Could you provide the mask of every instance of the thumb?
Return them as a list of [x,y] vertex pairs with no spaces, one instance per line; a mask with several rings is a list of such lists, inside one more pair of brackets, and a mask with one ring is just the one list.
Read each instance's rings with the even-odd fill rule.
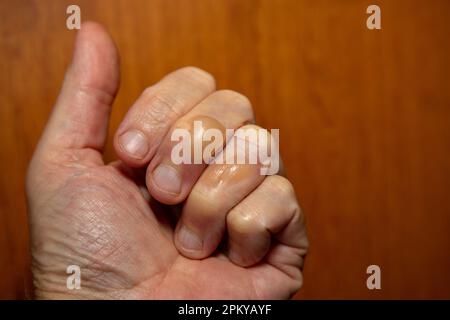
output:
[[101,152],[106,139],[108,122],[111,107],[119,85],[119,56],[115,45],[111,37],[101,25],[91,22],[82,23],[81,28],[76,37],[73,59],[71,64],[67,71],[61,91],[40,143],[44,149],[76,149],[91,148]]

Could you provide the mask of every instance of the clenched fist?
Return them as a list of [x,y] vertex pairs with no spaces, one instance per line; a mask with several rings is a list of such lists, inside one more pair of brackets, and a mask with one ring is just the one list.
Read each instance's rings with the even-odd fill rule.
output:
[[[302,282],[302,268],[308,245],[303,218],[291,184],[282,174],[265,176],[260,173],[262,163],[242,164],[224,162],[178,163],[173,162],[173,130],[184,128],[193,140],[202,140],[204,131],[211,128],[224,133],[229,129],[263,130],[254,125],[251,105],[245,97],[235,92],[224,90],[216,91],[213,77],[200,69],[188,67],[175,71],[145,90],[130,109],[114,136],[114,147],[119,160],[105,165],[102,158],[111,108],[119,83],[119,58],[113,40],[102,27],[94,23],[84,23],[78,34],[72,63],[67,72],[59,98],[30,164],[27,177],[27,190],[31,236],[32,268],[36,298],[175,299],[181,298],[274,299],[287,298],[298,290]],[[69,290],[66,285],[66,267],[77,264],[81,271],[81,290]],[[227,150],[228,137],[224,141],[222,150],[211,154],[212,159]],[[195,133],[192,126],[196,120],[202,123],[203,131]]]

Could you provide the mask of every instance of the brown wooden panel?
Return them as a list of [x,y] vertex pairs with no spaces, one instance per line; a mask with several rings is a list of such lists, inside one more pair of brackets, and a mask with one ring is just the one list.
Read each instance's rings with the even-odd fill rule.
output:
[[[116,39],[122,58],[122,83],[112,116],[111,133],[116,128],[122,116],[141,90],[168,72],[183,65],[196,65],[214,74],[220,88],[230,88],[246,94],[253,102],[259,124],[271,128],[280,128],[281,148],[289,175],[295,186],[308,220],[311,248],[305,271],[305,284],[297,298],[450,298],[450,141],[450,41],[450,2],[445,0],[375,1],[382,7],[382,31],[370,31],[365,27],[366,9],[372,1],[298,0],[152,0],[68,1],[46,0],[0,0],[0,169],[0,298],[26,298],[29,286],[27,231],[23,184],[26,166],[58,92],[65,68],[69,62],[75,33],[65,28],[66,6],[75,3],[81,6],[83,20],[96,20],[106,25]],[[382,291],[367,291],[365,269],[372,263],[382,267]],[[105,156],[111,160],[114,156],[110,143]]]

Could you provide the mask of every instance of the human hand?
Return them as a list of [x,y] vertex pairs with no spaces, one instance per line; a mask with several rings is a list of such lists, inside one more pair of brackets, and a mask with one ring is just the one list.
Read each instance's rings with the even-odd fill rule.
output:
[[[36,298],[46,298],[193,299],[199,298],[258,299],[286,299],[298,290],[302,282],[301,271],[308,244],[302,215],[291,184],[281,175],[264,176],[259,173],[260,165],[214,164],[173,164],[170,160],[170,132],[179,127],[192,129],[192,120],[201,120],[209,128],[259,128],[253,125],[253,114],[249,101],[240,94],[230,91],[215,91],[214,79],[204,71],[191,67],[175,71],[150,88],[146,89],[131,108],[115,134],[114,147],[120,160],[106,165],[102,158],[110,111],[119,83],[119,58],[113,41],[102,27],[94,23],[84,23],[77,37],[73,60],[67,72],[59,98],[30,164],[27,177],[27,191],[31,238],[32,268]],[[77,264],[81,269],[81,290],[68,290],[66,286],[66,267]]]

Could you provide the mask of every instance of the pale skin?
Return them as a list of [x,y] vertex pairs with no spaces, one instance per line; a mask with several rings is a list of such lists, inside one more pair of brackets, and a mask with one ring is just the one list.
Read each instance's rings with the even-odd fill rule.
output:
[[[77,36],[73,60],[67,72],[61,92],[29,167],[27,179],[33,277],[36,298],[163,299],[282,299],[291,297],[302,285],[302,270],[308,246],[303,216],[291,184],[283,175],[261,176],[258,165],[206,164],[174,164],[170,162],[170,132],[175,128],[190,127],[193,119],[200,119],[209,127],[218,129],[248,127],[255,128],[251,103],[241,94],[227,90],[216,90],[214,78],[205,71],[192,67],[176,70],[145,90],[131,108],[114,135],[114,147],[119,160],[106,165],[102,158],[111,107],[119,85],[119,58],[113,40],[100,25],[91,22],[83,24]],[[66,286],[66,267],[77,264],[81,269],[81,290],[68,290]]]

